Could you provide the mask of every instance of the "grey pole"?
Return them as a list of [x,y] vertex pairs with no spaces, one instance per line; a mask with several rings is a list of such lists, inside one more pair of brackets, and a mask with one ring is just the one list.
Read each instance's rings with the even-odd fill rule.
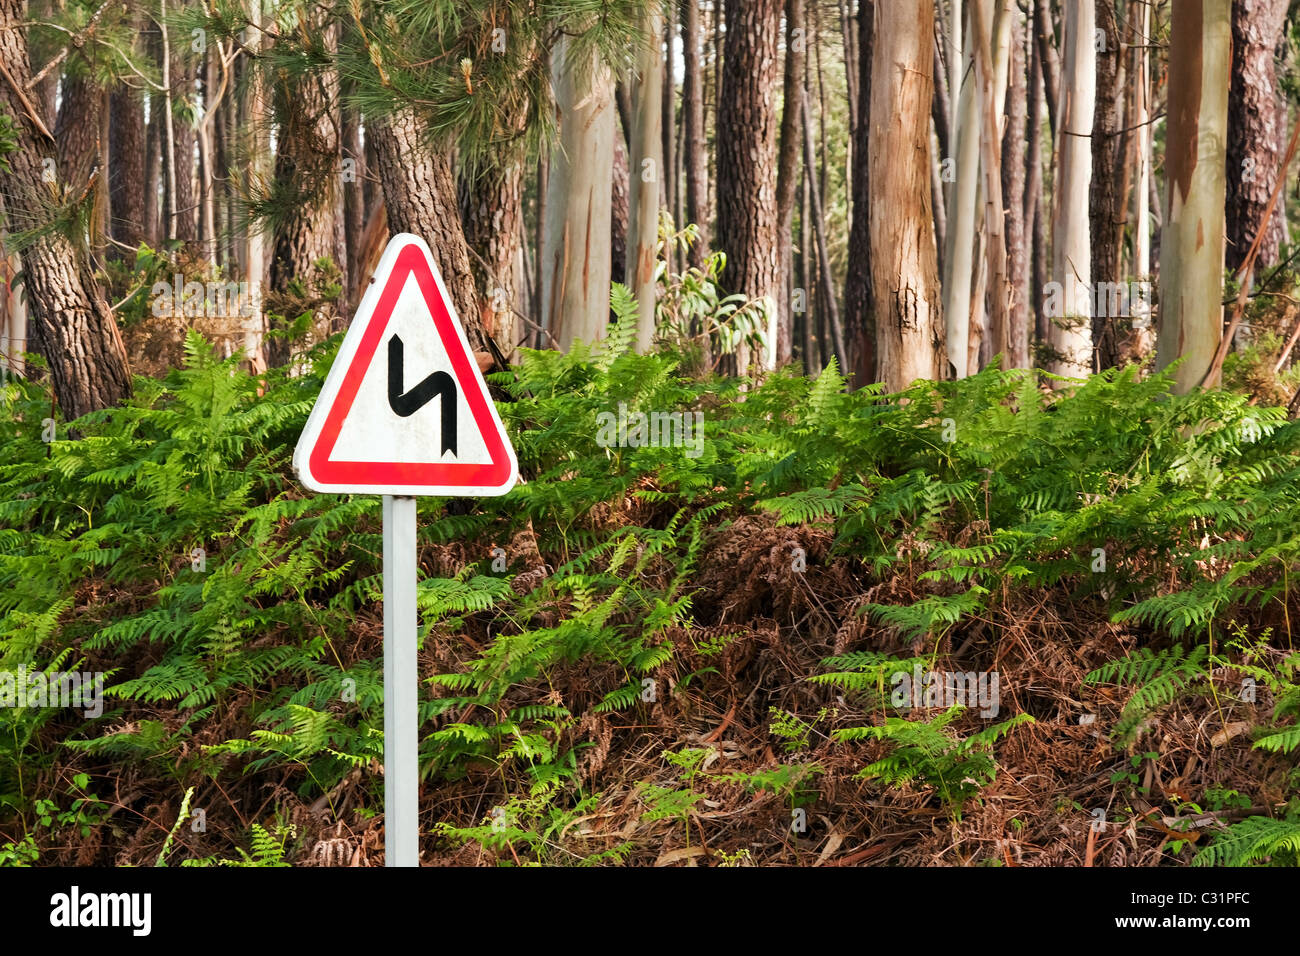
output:
[[418,731],[416,626],[416,498],[383,495],[384,690],[385,866],[419,866],[418,797]]

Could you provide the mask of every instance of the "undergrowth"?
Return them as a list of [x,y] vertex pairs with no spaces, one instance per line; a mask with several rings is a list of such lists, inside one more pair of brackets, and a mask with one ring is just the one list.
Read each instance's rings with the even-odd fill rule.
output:
[[[525,351],[520,366],[493,376],[524,480],[505,498],[464,503],[421,499],[422,771],[427,855],[469,852],[506,863],[635,862],[679,846],[682,860],[748,861],[748,844],[711,847],[703,835],[737,801],[787,849],[805,837],[791,819],[817,822],[833,791],[897,792],[956,827],[999,776],[999,748],[1062,718],[1003,675],[1002,712],[994,724],[961,707],[898,708],[887,688],[896,674],[951,665],[980,674],[998,667],[1008,622],[1029,602],[1093,609],[1113,632],[1131,635],[1127,656],[1093,662],[1090,685],[1126,696],[1104,738],[1118,766],[1152,722],[1190,694],[1210,700],[1226,728],[1225,674],[1250,675],[1272,718],[1251,723],[1255,751],[1294,769],[1299,701],[1289,626],[1290,577],[1300,553],[1300,427],[1228,390],[1172,396],[1168,377],[1113,370],[1065,392],[1041,390],[1033,373],[988,371],[959,382],[919,383],[901,395],[848,391],[834,366],[812,381],[784,371],[758,384],[687,375],[673,351],[636,355],[632,299],[616,288],[618,323],[604,343],[561,353]],[[304,374],[251,376],[191,334],[183,367],[162,380],[140,379],[128,404],[48,429],[49,395],[31,382],[5,384],[0,444],[0,671],[104,672],[104,712],[92,718],[68,709],[0,707],[0,863],[150,861],[166,853],[187,863],[305,861],[330,839],[365,845],[383,807],[379,499],[305,493],[291,475],[290,454],[337,347],[337,338],[307,354]],[[1300,843],[1294,771],[1257,813],[1218,827],[1198,848],[1197,863],[1295,862]],[[705,441],[698,457],[679,447],[608,447],[597,441],[599,414],[629,410],[702,413]],[[720,580],[753,578],[749,567],[721,567],[724,541],[750,527],[798,531],[803,545],[772,549],[757,613],[718,589]],[[706,735],[709,699],[740,701],[767,720],[768,743]],[[805,631],[816,648],[790,709],[761,675]],[[814,614],[783,616],[781,599],[833,567],[852,586]],[[601,778],[613,752],[642,746],[637,779]],[[192,789],[208,828],[176,827],[182,796]],[[317,850],[288,818],[310,807]],[[1277,629],[1254,643],[1232,621]],[[451,809],[433,797],[444,790],[465,797]],[[628,824],[605,828],[614,806]]]

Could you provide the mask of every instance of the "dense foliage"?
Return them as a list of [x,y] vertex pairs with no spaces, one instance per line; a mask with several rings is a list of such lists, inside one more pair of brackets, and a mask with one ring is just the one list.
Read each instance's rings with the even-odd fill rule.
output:
[[[1290,630],[1290,572],[1300,555],[1300,425],[1228,391],[1171,396],[1167,377],[1108,371],[1071,390],[1041,390],[1030,373],[988,371],[956,383],[919,383],[903,395],[845,391],[833,365],[814,381],[782,372],[760,383],[687,376],[675,351],[640,356],[629,349],[635,304],[616,288],[619,324],[602,345],[528,354],[514,371],[493,375],[524,479],[506,498],[466,503],[421,500],[422,766],[427,854],[469,846],[508,862],[600,862],[656,853],[638,829],[662,823],[654,847],[705,839],[701,811],[736,793],[771,794],[779,820],[837,812],[818,800],[856,773],[869,789],[902,789],[958,827],[998,775],[1000,747],[1080,715],[1016,676],[1007,654],[1028,606],[1054,606],[1057,632],[1096,652],[1088,627],[1126,635],[1130,654],[1096,657],[1063,699],[1107,688],[1106,758],[1120,806],[1144,822],[1151,783],[1127,772],[1159,748],[1149,724],[1189,697],[1212,702],[1209,725],[1271,768],[1236,785],[1262,808],[1206,840],[1173,838],[1166,861],[1194,842],[1204,862],[1296,862],[1300,846],[1300,776],[1295,773],[1300,686]],[[0,708],[0,860],[318,862],[345,816],[358,832],[383,809],[379,499],[305,494],[290,472],[291,452],[338,341],[306,354],[297,372],[252,377],[191,333],[185,366],[161,381],[141,378],[128,405],[52,427],[48,394],[29,382],[6,384],[0,439],[0,668],[108,672],[103,716],[51,709]],[[958,707],[898,709],[890,703],[891,675],[948,662],[973,671],[1003,670],[1001,714],[991,724]],[[629,409],[703,413],[703,447],[606,447],[597,441],[600,414]],[[717,736],[676,729],[716,724],[723,700],[765,717],[767,744],[720,755]],[[792,653],[812,653],[796,692],[764,682],[764,656]],[[613,790],[628,827],[595,841],[584,822],[608,813]],[[611,751],[638,750],[642,776],[610,777]],[[306,803],[336,830],[300,832]],[[1166,813],[1203,813],[1213,801],[1198,793]],[[743,863],[750,842],[737,836],[717,859]],[[193,807],[204,807],[209,831],[184,825]],[[447,807],[439,794],[477,795]],[[1003,861],[991,847],[976,860]]]

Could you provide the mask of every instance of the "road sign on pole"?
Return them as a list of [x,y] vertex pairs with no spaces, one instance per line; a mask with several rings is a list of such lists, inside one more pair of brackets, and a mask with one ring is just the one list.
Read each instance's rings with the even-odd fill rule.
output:
[[425,241],[408,233],[392,237],[352,322],[295,449],[294,468],[304,486],[317,492],[383,495],[383,540],[385,739],[385,856],[387,866],[418,866],[418,815],[417,574],[416,495],[488,497],[507,493],[517,480],[516,458],[440,274]]

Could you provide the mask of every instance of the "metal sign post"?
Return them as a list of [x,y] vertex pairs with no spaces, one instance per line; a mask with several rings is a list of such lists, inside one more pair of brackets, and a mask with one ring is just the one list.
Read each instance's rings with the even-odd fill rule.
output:
[[418,743],[416,572],[416,498],[383,495],[383,565],[384,623],[383,668],[384,692],[384,732],[385,854],[386,866],[418,867],[418,792],[419,776]]
[[294,468],[302,483],[312,491],[341,494],[379,494],[383,496],[385,865],[419,866],[419,818],[416,499],[417,495],[486,497],[506,494],[518,480],[518,463],[454,306],[426,243],[416,235],[398,234],[391,239],[351,323],[294,452]]

